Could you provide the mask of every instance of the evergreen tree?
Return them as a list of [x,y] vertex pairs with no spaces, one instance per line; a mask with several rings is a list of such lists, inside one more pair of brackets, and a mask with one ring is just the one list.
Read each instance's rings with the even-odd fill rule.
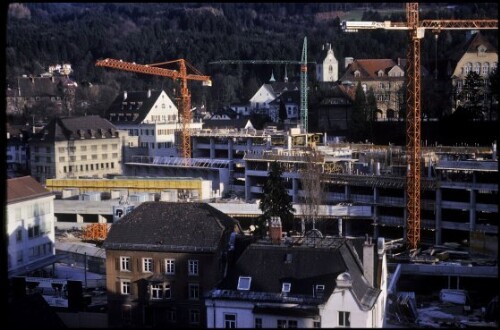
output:
[[374,121],[376,120],[377,106],[377,102],[376,100],[374,91],[372,87],[371,86],[367,94],[366,101],[367,114],[368,126],[368,130],[371,141],[372,143],[374,140],[374,134],[373,129]]
[[483,119],[483,105],[485,89],[484,82],[480,75],[474,71],[472,71],[467,74],[464,84],[459,96],[461,101],[462,106],[460,110],[465,112],[460,116],[467,120],[479,119]]
[[363,141],[366,137],[366,131],[367,127],[366,118],[366,97],[363,89],[359,81],[355,93],[355,98],[352,109],[352,114],[350,118],[349,126],[348,139],[352,142],[356,142]]
[[282,170],[280,164],[276,161],[271,163],[268,179],[265,182],[263,189],[263,196],[258,206],[263,213],[258,219],[257,228],[256,233],[261,235],[265,233],[265,223],[273,216],[279,216],[281,219],[283,228],[286,230],[290,229],[292,225],[295,209],[293,208],[291,198],[288,194],[285,188],[282,176]]

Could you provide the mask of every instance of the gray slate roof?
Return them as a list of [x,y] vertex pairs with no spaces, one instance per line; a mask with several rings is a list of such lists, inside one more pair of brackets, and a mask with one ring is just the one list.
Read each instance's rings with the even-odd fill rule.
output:
[[[142,122],[150,111],[152,107],[159,97],[162,91],[154,91],[152,90],[149,98],[148,95],[148,91],[129,91],[126,98],[124,97],[124,93],[120,93],[115,99],[107,111],[106,110],[105,118],[116,124],[138,124]],[[125,101],[126,105],[123,104]]]
[[65,117],[52,119],[39,133],[33,135],[32,140],[39,141],[43,138],[44,142],[60,141],[73,139],[77,140],[82,138],[87,139],[92,138],[92,134],[94,134],[95,138],[111,138],[112,136],[116,136],[116,127],[108,121],[96,115],[92,116],[76,117]]
[[[209,294],[212,298],[247,300],[262,302],[290,302],[294,301],[307,304],[320,304],[326,301],[336,287],[336,277],[343,272],[348,272],[353,280],[352,291],[361,308],[368,309],[372,307],[381,290],[372,287],[364,277],[362,266],[355,248],[352,241],[342,238],[324,238],[316,247],[302,246],[290,246],[282,245],[278,246],[259,244],[250,245],[243,253],[232,268],[228,275],[218,287]],[[250,291],[237,291],[238,280],[240,276],[248,276],[252,277]],[[323,296],[313,296],[313,287],[321,284],[326,286]],[[290,292],[285,298],[280,294],[283,282],[292,283]]]
[[221,242],[222,237],[232,232],[235,225],[240,226],[237,221],[205,203],[180,203],[158,202],[144,202],[113,225],[110,230],[104,245],[105,249],[132,250],[202,252],[212,252],[216,250]]

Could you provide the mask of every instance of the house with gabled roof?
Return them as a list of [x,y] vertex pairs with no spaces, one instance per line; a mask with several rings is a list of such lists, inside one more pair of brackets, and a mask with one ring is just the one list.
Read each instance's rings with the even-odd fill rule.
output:
[[[178,148],[180,145],[180,135],[182,128],[181,118],[178,109],[174,103],[164,91],[159,91],[149,90],[147,91],[125,91],[117,96],[105,114],[105,118],[115,125],[119,129],[127,130],[130,136],[134,136],[138,137],[139,147],[143,149],[144,154],[150,156],[178,156]],[[201,130],[202,126],[201,120],[197,121],[193,120],[188,126],[190,130]]]
[[273,122],[280,122],[280,107],[284,107],[285,117],[285,121],[289,123],[297,123],[299,119],[300,113],[299,109],[300,107],[300,91],[296,90],[285,90],[275,99],[269,103],[269,115]]
[[101,178],[111,174],[122,174],[122,147],[129,144],[128,132],[119,130],[112,124],[99,116],[85,116],[81,117],[66,117],[54,118],[39,132],[33,135],[29,141],[30,151],[30,164],[32,176],[42,183],[49,178],[69,178],[90,177]]
[[253,110],[253,112],[268,115],[270,115],[270,103],[282,94],[287,91],[299,91],[299,84],[294,82],[274,82],[267,84],[263,84],[250,100],[250,105]]
[[359,81],[366,94],[372,88],[377,102],[377,119],[386,119],[399,118],[400,105],[404,102],[403,98],[402,90],[405,80],[405,75],[404,66],[400,65],[391,59],[358,59],[346,58],[345,64],[347,69],[340,79],[343,84],[350,84],[356,87]]
[[207,328],[285,328],[382,327],[385,313],[387,268],[382,238],[374,245],[368,237],[364,242],[359,239],[324,237],[319,233],[313,231],[304,237],[288,238],[274,237],[272,232],[270,241],[257,242],[247,247],[230,270],[226,278],[214,289],[209,292],[205,301],[207,312]]
[[346,131],[351,117],[352,107],[355,97],[355,86],[329,83],[318,83],[318,90],[322,93],[322,98],[317,108],[317,117],[318,119],[317,126],[320,131],[329,133],[338,136],[346,135]]
[[242,230],[237,221],[206,203],[144,202],[112,225],[105,242],[108,303],[108,317],[110,326],[133,326],[204,327],[207,321],[203,296],[223,278],[227,266],[228,254],[235,235]]
[[54,208],[53,203],[55,195],[44,187],[31,176],[24,176],[7,180],[6,199],[6,217],[7,253],[7,268],[9,278],[20,275],[33,275],[37,271],[58,261],[55,255]]
[[[498,63],[498,51],[488,40],[482,33],[478,31],[469,37],[465,44],[461,45],[460,49],[455,51],[450,58],[449,64],[453,68],[451,74],[452,89],[455,93],[452,93],[452,111],[454,111],[458,105],[462,104],[467,101],[459,96],[464,86],[467,75],[472,71],[477,73],[485,81],[489,79],[489,75],[497,69]],[[486,108],[492,107],[487,100],[490,100],[491,92],[486,87],[484,99]],[[493,100],[493,102],[498,102],[498,100]]]
[[7,100],[6,110],[8,114],[20,115],[24,114],[26,109],[38,106],[43,107],[45,111],[52,111],[52,115],[59,114],[69,115],[74,108],[75,96],[76,90],[78,86],[77,83],[66,76],[46,77],[23,76],[18,78],[13,86],[8,86],[6,94]]

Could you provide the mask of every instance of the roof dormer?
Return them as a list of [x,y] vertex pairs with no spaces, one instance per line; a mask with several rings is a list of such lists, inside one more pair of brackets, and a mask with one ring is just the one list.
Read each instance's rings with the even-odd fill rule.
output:
[[361,75],[360,71],[359,70],[355,70],[354,73],[354,77],[360,77]]
[[384,75],[384,71],[382,70],[378,70],[377,75],[379,77],[383,77]]
[[478,55],[479,56],[484,56],[486,53],[487,49],[485,45],[482,44],[477,47]]

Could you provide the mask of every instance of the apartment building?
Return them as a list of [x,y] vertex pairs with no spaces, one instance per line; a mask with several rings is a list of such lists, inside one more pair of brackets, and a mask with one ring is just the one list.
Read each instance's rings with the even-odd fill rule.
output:
[[109,326],[161,326],[202,328],[206,323],[204,296],[219,281],[223,278],[227,260],[227,251],[231,233],[241,231],[238,222],[207,204],[189,203],[144,202],[112,226],[105,242]]
[[[117,96],[105,114],[105,118],[113,124],[119,129],[127,130],[130,136],[138,137],[138,143],[140,148],[144,150],[144,155],[151,156],[173,157],[178,156],[178,149],[180,142],[180,133],[182,129],[182,122],[177,108],[173,102],[168,96],[165,91],[157,91],[149,90],[147,91],[125,91]],[[188,124],[188,128],[193,131],[201,130],[202,126],[201,120],[193,121]]]
[[[489,75],[497,69],[498,63],[498,54],[497,50],[487,39],[481,32],[476,32],[470,36],[466,43],[463,47],[463,51],[453,54],[450,63],[453,69],[451,76],[452,87],[454,92],[452,95],[452,108],[453,112],[459,105],[465,105],[469,99],[459,96],[464,86],[467,75],[471,72],[476,72],[485,82],[489,79]],[[498,100],[491,100],[491,91],[487,88],[488,84],[485,83],[484,97],[483,101],[484,107],[487,112],[484,117],[489,119],[490,109],[492,106],[491,102],[498,102]],[[495,110],[490,115],[495,116]],[[497,119],[494,116],[490,119]]]
[[128,132],[119,130],[108,121],[98,116],[86,116],[84,117],[69,117],[55,118],[50,122],[38,133],[33,136],[30,141],[30,160],[32,176],[42,183],[48,178],[76,178],[87,177],[102,178],[110,174],[120,175],[122,171],[122,148],[128,144]]
[[7,247],[7,268],[9,277],[21,275],[36,274],[36,271],[56,261],[55,255],[54,210],[53,201],[56,196],[30,176],[7,179],[6,221]]
[[[272,236],[277,232],[272,232],[270,241],[257,242],[247,247],[230,270],[227,277],[217,287],[210,291],[205,302],[207,310],[207,328],[330,328],[343,327],[366,328],[380,328],[384,326],[385,304],[387,297],[387,269],[383,238],[375,244],[369,240],[323,237],[317,232],[313,231],[300,238],[288,237],[284,239]],[[280,234],[279,227],[271,227],[276,230]]]
[[340,79],[343,84],[353,84],[355,88],[360,82],[365,94],[372,88],[377,102],[377,119],[392,119],[399,118],[400,105],[404,103],[402,91],[405,81],[405,67],[401,63],[397,63],[391,59],[361,59],[345,58],[345,64],[346,70]]

